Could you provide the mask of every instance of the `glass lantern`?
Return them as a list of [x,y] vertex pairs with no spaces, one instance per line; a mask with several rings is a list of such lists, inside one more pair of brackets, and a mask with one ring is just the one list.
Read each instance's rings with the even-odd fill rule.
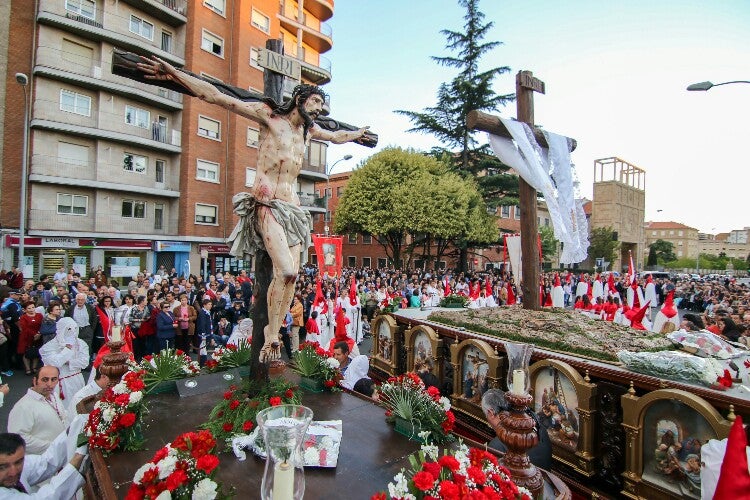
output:
[[530,344],[520,343],[504,342],[505,348],[508,358],[507,386],[510,393],[519,396],[529,394],[530,390],[529,364],[533,348]]
[[313,417],[312,409],[299,405],[280,405],[270,407],[260,411],[257,415],[257,420],[265,445],[267,455],[265,468],[261,486],[261,499],[266,500],[299,500],[303,498],[305,489],[304,466],[304,461],[302,448],[307,429]]

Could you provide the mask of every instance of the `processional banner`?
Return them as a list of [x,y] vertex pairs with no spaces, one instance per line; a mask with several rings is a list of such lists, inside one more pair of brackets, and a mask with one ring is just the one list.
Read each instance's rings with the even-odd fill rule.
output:
[[330,236],[315,234],[312,238],[316,253],[318,262],[319,271],[321,275],[336,276],[340,276],[342,269],[342,250],[343,236]]

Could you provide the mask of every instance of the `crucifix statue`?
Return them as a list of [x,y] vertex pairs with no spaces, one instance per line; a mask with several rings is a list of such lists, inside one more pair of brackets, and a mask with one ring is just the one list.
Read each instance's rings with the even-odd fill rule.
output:
[[[257,122],[260,127],[257,173],[251,193],[237,193],[233,199],[234,211],[241,219],[229,238],[233,255],[242,257],[266,252],[272,263],[272,278],[267,290],[267,323],[263,330],[263,342],[257,358],[262,365],[280,359],[279,331],[294,294],[301,253],[310,246],[311,221],[309,213],[301,209],[295,185],[302,166],[305,150],[311,138],[336,143],[356,142],[373,147],[377,142],[377,135],[368,132],[369,127],[355,128],[322,116],[323,125],[316,121],[320,116],[327,96],[318,86],[306,84],[296,85],[290,100],[282,104],[280,98],[275,99],[251,94],[248,99],[241,99],[231,94],[244,91],[227,86],[223,88],[175,67],[160,58],[120,54],[120,61],[130,59],[120,74],[186,93]],[[259,345],[256,340],[258,329],[254,328],[253,351]],[[258,258],[255,266],[263,266]]]

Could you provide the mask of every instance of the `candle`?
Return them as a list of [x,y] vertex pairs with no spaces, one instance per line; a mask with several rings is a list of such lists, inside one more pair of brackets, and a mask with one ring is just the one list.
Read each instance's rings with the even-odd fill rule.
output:
[[514,394],[521,395],[525,394],[525,372],[521,369],[515,369],[513,372],[513,378],[511,392]]
[[275,465],[274,474],[272,496],[272,500],[292,500],[294,491],[294,466],[288,462],[280,462]]
[[114,325],[111,332],[110,341],[117,342],[117,341],[121,341],[121,327],[117,325]]

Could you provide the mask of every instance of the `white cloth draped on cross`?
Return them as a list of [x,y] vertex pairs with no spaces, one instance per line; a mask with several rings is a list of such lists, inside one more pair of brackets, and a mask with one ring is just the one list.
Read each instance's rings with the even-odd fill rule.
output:
[[564,244],[559,262],[568,264],[581,262],[586,259],[588,246],[588,227],[581,200],[576,198],[573,167],[570,162],[570,152],[567,139],[563,136],[543,131],[550,149],[543,149],[537,143],[530,127],[525,123],[507,119],[499,118],[514,139],[488,134],[491,147],[500,160],[514,169],[528,184],[541,193],[545,200],[551,218],[556,239]]

